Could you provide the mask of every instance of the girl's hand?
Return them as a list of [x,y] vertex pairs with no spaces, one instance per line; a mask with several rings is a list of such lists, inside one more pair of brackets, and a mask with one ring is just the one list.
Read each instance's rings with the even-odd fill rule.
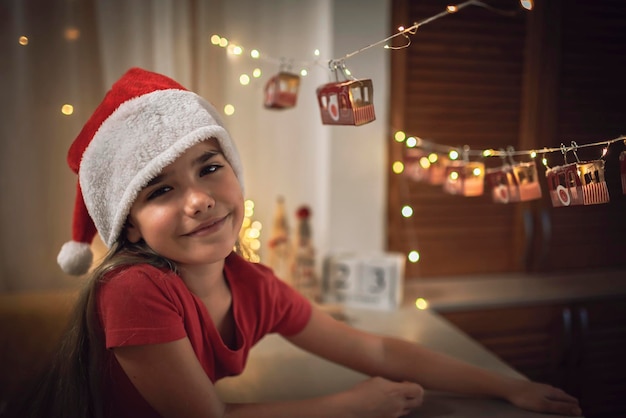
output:
[[362,418],[397,418],[406,415],[414,409],[418,407],[422,404],[424,391],[422,387],[416,383],[406,382],[395,382],[379,377],[375,377],[362,382],[346,393],[349,399],[348,409],[351,411],[351,416]]
[[536,412],[540,412],[574,416],[580,416],[582,412],[579,406],[577,399],[562,390],[549,385],[528,381],[518,381],[513,384],[513,387],[506,399],[514,405],[521,408]]

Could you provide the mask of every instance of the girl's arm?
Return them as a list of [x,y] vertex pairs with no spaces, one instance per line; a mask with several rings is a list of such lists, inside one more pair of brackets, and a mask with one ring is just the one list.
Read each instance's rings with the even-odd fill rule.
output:
[[485,396],[502,398],[519,407],[533,411],[573,415],[581,415],[577,400],[559,389],[546,385],[506,376],[477,367],[440,353],[435,352],[417,344],[398,339],[373,335],[353,328],[332,318],[319,310],[314,309],[311,320],[302,332],[288,339],[296,345],[320,356],[371,376],[381,376],[394,381],[413,381],[428,389],[445,391],[478,396]]
[[351,418],[398,417],[406,414],[421,403],[423,391],[419,385],[406,382],[402,383],[394,382],[381,378],[370,379],[349,390],[320,398],[295,401],[258,404],[225,404],[220,400],[212,383],[205,373],[196,357],[188,338],[168,343],[114,348],[115,356],[133,384],[150,405],[164,418],[174,417],[179,418],[240,418],[251,417],[292,418],[296,416],[300,418]]

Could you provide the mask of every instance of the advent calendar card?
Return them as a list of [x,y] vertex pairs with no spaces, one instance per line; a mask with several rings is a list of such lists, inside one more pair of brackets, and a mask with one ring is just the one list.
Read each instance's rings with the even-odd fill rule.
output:
[[388,310],[396,309],[402,303],[404,278],[404,258],[401,254],[395,253],[358,254],[342,253],[328,256],[324,262],[323,289],[323,301],[329,303],[337,303],[355,307]]

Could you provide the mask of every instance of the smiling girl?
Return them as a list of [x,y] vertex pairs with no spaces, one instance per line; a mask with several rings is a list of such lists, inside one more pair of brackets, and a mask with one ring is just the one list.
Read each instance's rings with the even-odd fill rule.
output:
[[[249,263],[233,251],[241,227],[244,208],[242,170],[238,152],[213,107],[203,99],[165,76],[133,67],[114,84],[70,148],[67,162],[79,176],[73,226],[73,240],[64,245],[57,259],[66,273],[85,274],[92,264],[90,244],[97,231],[110,250],[102,262],[92,270],[54,364],[39,383],[26,408],[16,412],[16,416],[88,417],[274,417],[372,418],[403,416],[422,404],[423,388],[502,398],[524,409],[572,415],[580,415],[577,400],[550,386],[495,374],[402,340],[368,334],[330,318],[261,264]],[[226,404],[219,398],[213,385],[221,378],[242,373],[250,349],[268,333],[277,333],[304,350],[372,376],[351,389],[322,398],[259,404]]]

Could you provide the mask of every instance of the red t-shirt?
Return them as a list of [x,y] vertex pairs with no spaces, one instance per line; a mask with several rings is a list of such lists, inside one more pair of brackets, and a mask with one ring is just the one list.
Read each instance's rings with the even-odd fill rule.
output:
[[[295,334],[302,330],[308,321],[311,313],[311,306],[309,301],[275,276],[270,269],[260,264],[250,263],[233,253],[226,258],[224,273],[232,294],[232,306],[236,330],[236,349],[231,349],[223,342],[202,301],[189,291],[181,278],[170,270],[156,268],[146,264],[137,265],[122,269],[107,277],[98,290],[97,298],[98,310],[107,349],[123,346],[164,343],[187,337],[208,377],[214,382],[224,377],[239,374],[243,371],[249,351],[267,333],[279,333],[286,336]],[[128,378],[110,350],[106,351],[106,362],[108,371],[105,375],[105,386],[107,415],[113,417],[159,417],[157,413],[142,397]]]

